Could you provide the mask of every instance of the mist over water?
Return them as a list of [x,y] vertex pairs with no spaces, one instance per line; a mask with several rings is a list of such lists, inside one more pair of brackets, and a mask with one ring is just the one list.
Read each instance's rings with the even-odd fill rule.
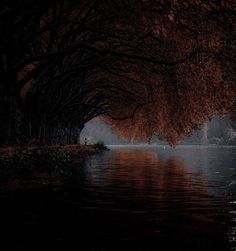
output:
[[149,146],[110,146],[111,150],[98,155],[94,155],[84,163],[83,167],[75,168],[73,175],[62,185],[58,187],[49,187],[45,189],[35,189],[6,192],[1,194],[1,214],[0,219],[6,229],[5,235],[11,234],[14,238],[14,246],[20,248],[26,247],[33,243],[43,246],[46,242],[55,247],[73,245],[77,246],[79,250],[212,250],[236,250],[236,167],[236,148],[230,147],[192,147],[180,146],[175,149],[164,146],[157,147]]

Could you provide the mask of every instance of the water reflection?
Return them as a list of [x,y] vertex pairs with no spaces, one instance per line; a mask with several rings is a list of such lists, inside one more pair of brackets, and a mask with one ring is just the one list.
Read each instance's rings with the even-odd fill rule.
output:
[[[16,235],[15,242],[18,246],[25,247],[29,239],[35,242],[45,243],[49,241],[54,247],[72,244],[87,250],[128,250],[204,250],[208,251],[235,250],[236,234],[236,201],[233,184],[235,177],[235,152],[228,149],[213,149],[181,148],[177,149],[143,148],[116,148],[103,154],[94,156],[85,162],[83,167],[75,168],[73,176],[61,187],[13,192],[2,201],[4,206],[1,210],[4,214],[5,219],[15,217],[15,221],[10,222],[11,234],[13,228]],[[9,221],[5,224],[9,226]]]
[[[225,188],[221,186],[228,177],[221,172],[228,174],[228,170],[223,171],[218,169],[219,165],[219,155],[209,161],[209,153],[207,149],[201,149],[201,151],[194,149],[188,153],[186,150],[177,152],[155,150],[151,149],[143,151],[139,149],[120,149],[107,153],[101,157],[95,156],[91,161],[87,162],[84,186],[90,191],[90,197],[94,193],[95,197],[103,198],[96,205],[96,209],[102,209],[109,213],[113,211],[113,217],[116,211],[119,215],[123,211],[128,218],[126,222],[120,222],[125,229],[130,229],[132,223],[130,219],[135,218],[136,222],[135,227],[140,223],[140,230],[132,229],[128,231],[123,230],[122,239],[146,240],[153,241],[157,239],[165,242],[169,240],[176,242],[182,249],[191,247],[191,250],[230,250],[228,235],[230,233],[231,238],[236,235],[232,230],[228,228],[231,217],[228,214],[232,205],[229,204],[230,198],[225,196]],[[101,218],[107,218],[102,213]],[[143,222],[147,223],[144,228]],[[90,199],[92,205],[94,200]],[[221,173],[220,177],[217,173]]]
[[[96,191],[103,190],[113,191],[121,196],[127,197],[127,193],[138,193],[141,199],[142,194],[148,197],[153,197],[154,200],[162,197],[166,202],[166,196],[170,196],[174,200],[178,199],[178,194],[181,194],[180,198],[184,199],[184,198],[193,196],[202,195],[209,187],[206,180],[198,173],[190,173],[186,164],[183,160],[179,160],[174,156],[164,159],[154,152],[122,150],[119,150],[105,154],[101,157],[95,157],[90,161],[86,163],[86,186],[96,186]],[[182,198],[183,194],[186,197]]]

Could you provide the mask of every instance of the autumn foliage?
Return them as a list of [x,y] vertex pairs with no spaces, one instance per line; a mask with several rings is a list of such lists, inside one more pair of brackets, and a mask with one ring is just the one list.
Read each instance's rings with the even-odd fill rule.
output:
[[37,140],[54,144],[55,138],[60,137],[67,143],[78,143],[80,132],[86,122],[97,116],[102,116],[121,136],[131,139],[149,139],[153,135],[158,135],[174,146],[180,140],[190,135],[193,130],[201,127],[204,122],[216,115],[230,115],[235,118],[235,105],[236,89],[233,76],[234,70],[234,57],[235,49],[233,31],[233,1],[208,1],[194,0],[184,1],[180,0],[166,1],[137,0],[115,1],[77,1],[57,0],[44,2],[23,0],[12,2],[4,1],[0,4],[3,10],[0,14],[1,50],[0,73],[1,83],[1,143]]
[[143,106],[135,113],[134,117],[124,121],[106,119],[120,135],[131,140],[140,139],[148,139],[153,135],[158,135],[162,138],[167,140],[171,145],[175,145],[180,140],[189,136],[194,129],[198,129],[208,120],[217,115],[223,116],[230,114],[233,118],[235,111],[236,86],[233,78],[234,66],[234,62],[233,55],[236,49],[233,45],[232,25],[232,17],[233,11],[229,2],[220,1],[214,5],[210,0],[207,4],[200,1],[173,1],[162,15],[153,17],[153,32],[158,39],[169,46],[168,54],[160,48],[159,52],[169,56],[170,60],[174,62],[181,61],[170,66],[161,66],[157,65],[153,66],[155,70],[150,81],[146,83],[147,89],[152,91],[146,94],[151,102]]

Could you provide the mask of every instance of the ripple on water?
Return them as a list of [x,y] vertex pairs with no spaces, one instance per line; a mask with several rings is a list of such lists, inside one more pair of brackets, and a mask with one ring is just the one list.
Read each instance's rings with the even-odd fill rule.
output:
[[[49,238],[53,243],[53,238],[71,242],[84,244],[90,247],[107,247],[109,243],[113,243],[113,249],[117,243],[125,245],[131,244],[140,247],[140,250],[155,250],[163,244],[171,250],[211,251],[222,250],[235,250],[236,236],[236,200],[234,188],[235,176],[235,159],[236,147],[233,151],[229,148],[196,148],[178,147],[174,150],[169,148],[138,147],[128,148],[122,147],[113,149],[100,155],[94,155],[85,163],[83,168],[78,167],[71,179],[58,189],[54,191],[34,190],[12,193],[10,197],[2,203],[0,220],[5,220],[5,225],[19,236],[14,241],[23,247],[29,238],[36,242],[45,242]],[[10,221],[15,213],[22,223]],[[21,227],[21,232],[16,230],[19,223]],[[152,244],[154,249],[146,248]],[[31,214],[36,216],[32,218]]]

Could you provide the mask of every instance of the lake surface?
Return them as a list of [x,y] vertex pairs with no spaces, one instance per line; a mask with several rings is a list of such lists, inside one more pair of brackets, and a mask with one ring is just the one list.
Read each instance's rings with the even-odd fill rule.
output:
[[11,190],[2,189],[0,195],[0,223],[2,241],[15,250],[23,250],[27,248],[34,250],[38,248],[45,250],[50,247],[54,249],[61,247],[67,250],[148,250],[219,251],[236,250],[236,148],[226,147],[194,147],[180,146],[175,149],[162,146],[155,147],[151,146],[110,146],[111,150],[91,157],[81,166],[75,167],[71,176],[59,185],[26,188]]

